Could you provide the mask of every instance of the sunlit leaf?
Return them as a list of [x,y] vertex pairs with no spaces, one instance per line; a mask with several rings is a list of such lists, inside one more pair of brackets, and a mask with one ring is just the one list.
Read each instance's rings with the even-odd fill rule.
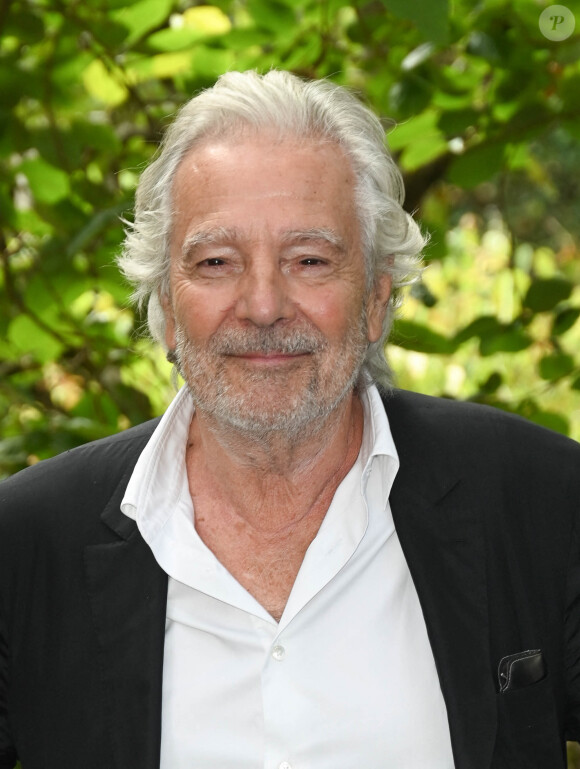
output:
[[128,90],[121,77],[112,75],[100,59],[95,59],[84,72],[82,77],[84,85],[88,93],[96,99],[106,105],[111,107],[121,105],[128,97]]
[[170,78],[184,72],[190,71],[192,66],[192,54],[188,51],[177,52],[161,54],[143,59],[138,63],[133,64],[128,71],[138,80],[150,78]]
[[192,46],[200,40],[204,40],[207,36],[204,32],[189,28],[181,27],[183,28],[170,28],[164,29],[152,35],[148,39],[148,46],[156,51],[167,52],[181,51]]
[[438,114],[433,111],[427,111],[398,125],[389,133],[388,142],[392,150],[402,150],[399,160],[401,166],[406,170],[411,171],[425,164],[446,153],[448,149],[446,139],[437,126]]
[[14,344],[21,355],[27,353],[34,356],[39,361],[46,362],[58,358],[63,349],[62,343],[51,334],[39,326],[27,315],[22,314],[11,322],[7,334],[8,340]]
[[155,29],[159,25],[166,20],[171,12],[173,4],[173,0],[141,0],[127,7],[123,7],[111,13],[112,18],[122,24],[128,31],[128,36],[125,45],[130,45],[149,31]]
[[218,7],[209,5],[200,5],[186,9],[183,13],[184,26],[206,36],[224,35],[231,30],[232,26],[231,22],[227,15]]

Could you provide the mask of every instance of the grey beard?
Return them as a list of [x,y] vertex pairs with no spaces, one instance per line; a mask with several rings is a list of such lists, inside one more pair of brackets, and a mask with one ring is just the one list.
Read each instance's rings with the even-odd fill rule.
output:
[[[344,341],[332,372],[323,372],[320,365],[313,365],[306,386],[287,400],[268,407],[268,388],[280,388],[281,379],[287,372],[266,369],[245,373],[242,380],[247,392],[240,392],[240,388],[227,380],[224,356],[245,354],[250,352],[323,355],[328,348],[327,339],[313,327],[289,329],[277,327],[241,329],[224,329],[217,332],[202,349],[193,346],[181,324],[176,327],[176,351],[177,365],[191,392],[196,409],[212,417],[218,424],[256,439],[266,440],[282,432],[287,440],[293,442],[315,430],[342,403],[358,382],[367,347],[366,332],[366,318],[362,314],[357,327],[353,328]],[[264,398],[260,401],[259,392],[264,391]]]

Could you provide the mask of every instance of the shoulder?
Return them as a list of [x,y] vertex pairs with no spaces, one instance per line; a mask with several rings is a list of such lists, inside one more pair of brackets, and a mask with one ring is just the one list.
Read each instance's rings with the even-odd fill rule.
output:
[[397,449],[401,448],[406,451],[413,446],[413,452],[424,456],[437,453],[441,457],[453,460],[461,464],[477,462],[481,464],[507,464],[511,467],[525,469],[529,472],[535,467],[542,468],[544,473],[551,468],[570,468],[579,478],[580,444],[565,436],[537,425],[521,417],[490,406],[433,397],[401,390],[396,390],[387,394],[381,393]]
[[580,444],[565,436],[531,422],[522,417],[498,408],[467,401],[458,401],[396,389],[388,393],[380,392],[391,425],[396,429],[423,431],[428,427],[440,434],[448,433],[456,439],[477,437],[481,439],[514,436],[526,436],[533,442],[558,444],[570,450],[580,452]]
[[8,523],[17,516],[20,527],[29,518],[38,519],[40,510],[48,518],[53,519],[73,507],[96,507],[109,498],[124,478],[128,480],[139,456],[156,427],[158,420],[152,420],[121,433],[83,445],[21,471],[0,484],[0,526]]

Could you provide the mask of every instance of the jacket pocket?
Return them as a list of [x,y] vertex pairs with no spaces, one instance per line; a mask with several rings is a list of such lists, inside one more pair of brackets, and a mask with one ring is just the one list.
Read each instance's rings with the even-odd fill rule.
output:
[[540,681],[517,688],[508,689],[497,694],[498,718],[498,732],[496,748],[496,762],[492,765],[508,769],[556,769],[565,767],[565,758],[562,732],[558,720],[555,702],[549,675],[545,675]]

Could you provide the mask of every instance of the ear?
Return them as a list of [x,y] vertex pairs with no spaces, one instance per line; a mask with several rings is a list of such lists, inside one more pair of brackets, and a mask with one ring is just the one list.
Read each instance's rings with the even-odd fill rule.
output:
[[376,342],[380,339],[383,328],[383,323],[387,310],[389,300],[391,295],[392,281],[390,275],[379,275],[371,291],[367,300],[367,338],[370,343]]
[[176,345],[175,334],[175,320],[171,300],[168,294],[164,293],[159,293],[159,300],[165,319],[165,340],[168,350],[174,350]]

